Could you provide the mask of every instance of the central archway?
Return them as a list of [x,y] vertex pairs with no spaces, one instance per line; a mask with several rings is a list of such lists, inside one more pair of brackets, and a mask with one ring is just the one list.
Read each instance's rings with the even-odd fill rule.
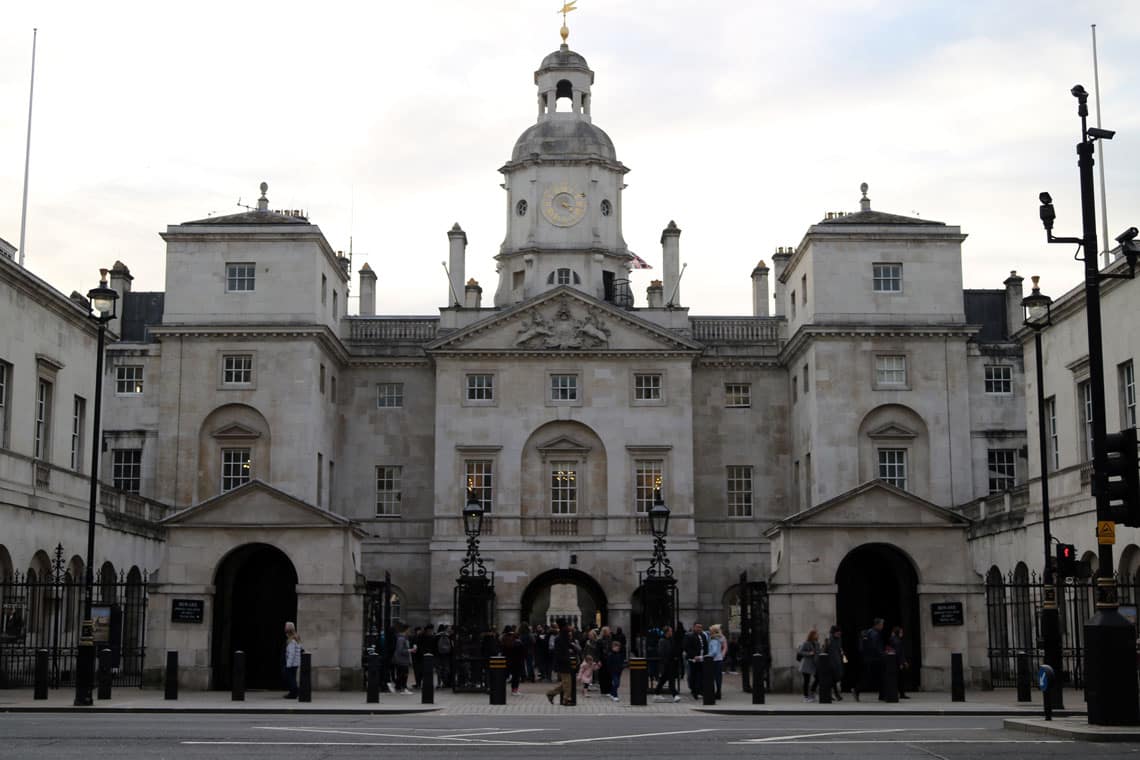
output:
[[[551,622],[548,618],[551,613],[551,589],[562,586],[572,586],[575,590],[573,603],[577,605],[578,620],[569,620],[580,627],[606,624],[608,608],[607,596],[601,586],[592,576],[576,569],[553,569],[540,574],[531,581],[523,592],[520,604],[520,619],[532,625]],[[554,617],[573,617],[572,614],[559,614]]]
[[907,658],[910,664],[909,673],[900,674],[900,682],[908,689],[919,688],[921,660],[920,615],[917,589],[918,579],[913,563],[901,550],[889,544],[873,543],[859,546],[847,554],[840,564],[836,574],[837,596],[837,621],[842,630],[844,650],[850,659],[843,678],[844,689],[856,685],[862,669],[862,656],[860,650],[860,632],[869,628],[876,617],[884,619],[884,637],[888,636],[893,626],[903,626]]
[[[246,654],[246,687],[253,689],[283,689],[282,676],[284,638],[283,631],[285,621],[296,621],[298,577],[293,564],[281,550],[268,544],[254,543],[244,545],[230,552],[219,564],[215,577],[215,588],[212,645],[212,688],[227,689],[231,688],[232,652],[241,650]],[[298,620],[298,628],[303,637],[304,629]]]

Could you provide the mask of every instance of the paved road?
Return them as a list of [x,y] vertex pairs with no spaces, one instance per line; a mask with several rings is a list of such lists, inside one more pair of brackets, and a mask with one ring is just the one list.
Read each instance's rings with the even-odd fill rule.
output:
[[991,760],[1081,756],[1082,760],[1140,757],[1140,744],[1087,744],[1005,731],[997,717],[812,717],[634,716],[577,714],[573,716],[320,716],[65,714],[0,714],[0,757],[38,760],[192,758],[351,758],[390,756],[425,758],[485,757],[489,759],[546,757],[591,759],[636,757],[669,758],[720,757],[811,758],[834,757],[889,759],[910,758],[954,760],[972,758]]

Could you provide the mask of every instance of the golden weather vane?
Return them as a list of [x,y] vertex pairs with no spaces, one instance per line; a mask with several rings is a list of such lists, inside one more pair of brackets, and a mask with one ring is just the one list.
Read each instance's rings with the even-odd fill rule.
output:
[[565,45],[569,34],[569,30],[566,23],[566,17],[568,13],[577,10],[576,6],[577,0],[571,0],[565,2],[562,8],[557,12],[563,14],[563,24],[560,30],[560,35]]

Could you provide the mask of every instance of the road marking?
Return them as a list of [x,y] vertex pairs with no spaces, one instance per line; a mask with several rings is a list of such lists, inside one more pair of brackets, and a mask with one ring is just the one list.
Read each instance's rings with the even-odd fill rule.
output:
[[897,733],[906,730],[901,728],[893,729],[857,729],[826,732],[819,732],[750,739],[738,743],[764,743],[787,742],[803,739],[814,739],[819,737],[887,733]]
[[695,729],[695,730],[660,732],[627,735],[611,736],[603,736],[546,742],[544,744],[555,745],[564,745],[584,742],[613,740],[662,736],[711,732],[718,730],[716,729]]
[[[847,740],[838,739],[834,740],[777,740],[764,742],[765,744],[784,745],[872,745],[891,744],[914,745],[943,744],[1059,744],[1074,743],[1074,740],[1062,739],[918,739],[881,739]],[[730,741],[728,744],[737,744],[754,745],[759,740]]]
[[448,734],[435,737],[441,739],[477,739],[483,737],[522,733],[547,731],[556,729],[530,728],[532,729],[465,729],[468,731],[480,731],[481,733]]

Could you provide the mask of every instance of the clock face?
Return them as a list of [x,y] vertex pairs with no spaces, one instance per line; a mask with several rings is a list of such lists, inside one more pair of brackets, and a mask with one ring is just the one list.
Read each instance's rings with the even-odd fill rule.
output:
[[586,195],[575,187],[567,182],[553,184],[547,187],[543,196],[543,214],[548,221],[556,226],[569,227],[579,222],[585,214],[586,206]]

